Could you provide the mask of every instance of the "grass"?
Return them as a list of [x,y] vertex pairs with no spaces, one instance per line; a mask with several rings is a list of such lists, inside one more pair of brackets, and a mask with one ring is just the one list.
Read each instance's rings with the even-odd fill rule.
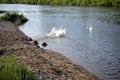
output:
[[115,7],[120,7],[120,0],[0,0],[0,3],[18,3],[29,4],[33,4],[48,5],[65,5],[80,6],[100,6]]
[[24,14],[19,14],[16,12],[9,12],[5,13],[2,17],[1,15],[0,20],[3,20],[10,21],[16,24],[17,25],[21,25],[28,21],[29,20],[22,15]]
[[0,57],[0,80],[36,80],[35,75],[33,75],[32,71],[25,67],[23,64],[19,63],[18,64],[15,60],[15,57],[12,55],[6,55],[8,56]]

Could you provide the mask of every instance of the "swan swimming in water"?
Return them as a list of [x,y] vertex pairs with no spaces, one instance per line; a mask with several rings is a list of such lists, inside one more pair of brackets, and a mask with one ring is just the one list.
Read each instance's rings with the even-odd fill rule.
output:
[[57,30],[56,29],[54,26],[51,31],[49,31],[51,32],[46,35],[49,37],[61,37],[65,35],[66,31],[65,29],[61,29]]
[[91,25],[88,25],[87,28],[89,31],[93,31],[93,29]]
[[91,25],[89,28],[89,31],[92,31],[93,29]]

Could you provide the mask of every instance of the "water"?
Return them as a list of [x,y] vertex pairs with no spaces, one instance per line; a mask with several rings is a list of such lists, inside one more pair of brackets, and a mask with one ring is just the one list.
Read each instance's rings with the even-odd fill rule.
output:
[[[58,6],[54,7],[50,6],[27,5],[19,4],[0,4],[0,10],[15,11],[20,12],[18,13],[23,13],[29,20],[27,23],[20,27],[20,31],[21,30],[27,35],[35,39],[39,40],[40,47],[42,42],[46,42],[49,44],[48,45],[47,49],[51,49],[59,52],[70,59],[73,62],[82,66],[94,74],[105,80],[120,80],[120,9],[110,8],[89,7],[65,7],[67,6],[62,7]],[[64,28],[66,29],[66,33],[64,37],[56,38],[46,38],[46,35],[50,32],[53,27],[55,27],[58,29]],[[87,28],[88,25],[92,26],[92,31],[89,31]]]

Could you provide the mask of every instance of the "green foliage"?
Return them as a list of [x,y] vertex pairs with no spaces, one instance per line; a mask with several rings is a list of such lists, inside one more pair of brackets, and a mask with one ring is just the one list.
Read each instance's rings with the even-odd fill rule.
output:
[[0,10],[0,14],[3,13],[7,12],[6,11]]
[[0,57],[0,80],[36,80],[35,75],[33,75],[32,71],[27,69],[24,65],[19,63],[19,64],[16,62],[14,56],[10,55],[8,55],[4,57]]
[[29,20],[22,15],[24,14],[19,15],[19,14],[15,12],[7,13],[9,12],[5,13],[2,17],[1,15],[0,20],[4,20],[13,22],[17,25],[21,25],[28,21]]
[[50,5],[70,5],[85,6],[106,6],[111,7],[109,6],[114,7],[120,7],[120,0],[0,0],[0,3],[20,3],[35,4]]

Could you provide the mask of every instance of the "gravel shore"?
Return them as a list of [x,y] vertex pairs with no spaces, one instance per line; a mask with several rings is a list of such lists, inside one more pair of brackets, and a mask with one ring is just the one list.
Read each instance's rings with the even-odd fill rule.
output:
[[4,21],[0,21],[0,56],[1,56],[7,53],[11,53],[15,55],[17,61],[20,62],[24,63],[27,67],[29,67],[32,71],[38,75],[39,80],[102,80],[92,74],[82,67],[74,64],[69,61],[69,59],[68,59],[62,55],[58,53],[53,51],[40,48],[36,45],[29,43],[29,39],[31,39],[25,35],[25,34],[20,31],[16,25],[10,22]]

